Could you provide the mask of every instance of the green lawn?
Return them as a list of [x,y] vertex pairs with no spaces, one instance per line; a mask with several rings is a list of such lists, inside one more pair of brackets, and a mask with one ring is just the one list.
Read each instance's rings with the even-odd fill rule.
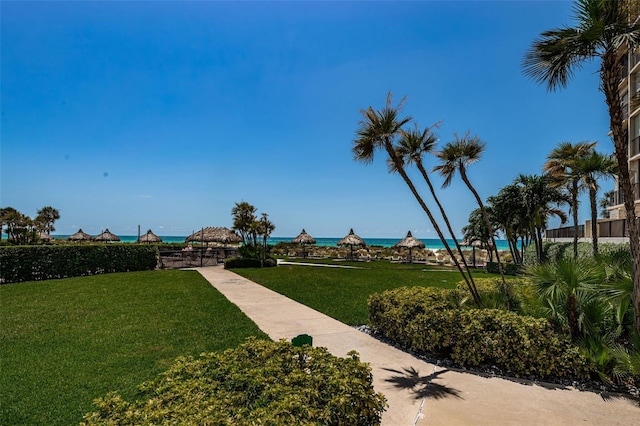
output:
[[166,369],[175,357],[234,347],[249,336],[267,337],[243,314],[195,271],[148,271],[15,284],[0,286],[1,319],[0,338],[0,425],[35,424],[77,424],[85,413],[93,410],[92,399],[117,389],[127,398],[131,397],[137,385]]
[[[251,269],[234,269],[233,271],[253,281],[326,314],[347,324],[353,325],[368,324],[367,302],[369,295],[386,290],[404,286],[428,286],[444,288],[453,288],[462,278],[456,268],[419,265],[415,264],[394,264],[387,261],[359,262],[337,262],[312,260],[311,263],[328,263],[339,265],[355,266],[364,269],[351,269],[280,265],[275,268]],[[478,270],[475,276],[485,277],[494,276]]]

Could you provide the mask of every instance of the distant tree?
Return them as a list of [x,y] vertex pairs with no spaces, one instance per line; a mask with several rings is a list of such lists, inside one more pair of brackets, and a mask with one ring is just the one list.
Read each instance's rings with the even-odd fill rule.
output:
[[610,213],[607,208],[611,206],[611,201],[614,196],[615,192],[614,190],[610,190],[605,192],[599,200],[598,204],[601,210],[600,213],[601,217],[605,219],[610,219]]
[[44,229],[43,230],[46,234],[50,235],[52,231],[55,231],[54,222],[61,218],[58,210],[50,206],[46,206],[41,209],[37,211],[37,216],[34,221],[41,223]]
[[243,240],[243,244],[247,245],[252,243],[252,230],[255,226],[256,218],[255,214],[256,212],[256,208],[247,202],[241,201],[243,202],[236,202],[234,207],[232,209],[233,223],[232,228],[240,233]]
[[602,154],[592,150],[584,157],[579,159],[576,164],[577,171],[585,187],[588,188],[590,205],[591,219],[592,248],[594,257],[598,257],[597,207],[597,195],[599,188],[599,180],[602,179],[612,178],[617,172],[617,164],[615,160],[612,156]]
[[544,258],[542,248],[543,234],[547,227],[549,217],[556,216],[560,219],[563,225],[567,220],[567,215],[559,208],[564,204],[568,203],[569,199],[561,189],[550,185],[550,177],[546,175],[525,175],[521,174],[514,182],[520,189],[525,209],[524,218],[529,228],[529,232],[536,248],[536,258],[538,263],[543,262]]
[[487,200],[490,216],[494,222],[494,229],[502,231],[508,243],[512,257],[515,263],[522,264],[522,253],[518,248],[519,240],[522,251],[528,244],[530,237],[529,228],[527,222],[526,208],[520,187],[514,183],[504,187],[499,191],[497,195],[489,197]]
[[[9,228],[9,222],[15,217],[16,213],[18,213],[16,209],[12,207],[4,207],[0,209],[0,242],[2,238],[2,235],[5,231],[5,227]],[[9,234],[9,230],[7,229],[8,240],[12,236]]]
[[550,176],[552,185],[566,187],[571,197],[570,209],[573,220],[573,248],[574,258],[578,257],[578,241],[579,225],[578,220],[579,194],[584,187],[584,183],[583,179],[584,175],[578,166],[580,160],[585,159],[594,148],[597,142],[581,142],[573,144],[569,142],[561,142],[558,146],[551,151],[544,166],[544,171]]
[[33,221],[29,216],[23,214],[15,209],[10,209],[4,216],[4,222],[7,227],[7,231],[8,241],[15,244],[29,244],[33,243],[38,239],[34,228]]
[[268,214],[262,213],[260,220],[257,223],[257,229],[258,233],[262,238],[261,262],[264,262],[268,253],[268,248],[267,241],[269,237],[275,229],[275,225],[268,219]]

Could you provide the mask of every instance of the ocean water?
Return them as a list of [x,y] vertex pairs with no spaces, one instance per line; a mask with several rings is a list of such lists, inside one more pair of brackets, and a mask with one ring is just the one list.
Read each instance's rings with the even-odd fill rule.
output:
[[[362,238],[368,246],[374,246],[391,247],[402,239],[382,238]],[[421,239],[425,244],[426,248],[434,250],[439,249],[444,249],[444,246],[439,239]],[[342,239],[342,237],[338,238],[316,238],[316,246],[336,246],[338,241]],[[186,236],[160,236],[164,243],[184,243]],[[272,237],[268,239],[268,243],[273,245],[279,242],[291,242],[294,237]],[[137,241],[137,235],[131,236],[119,236],[121,242],[133,243]],[[499,250],[509,250],[508,242],[505,240],[495,240]],[[54,239],[59,239],[66,240],[69,235],[54,235]],[[454,241],[451,239],[446,240],[450,246],[454,247]]]

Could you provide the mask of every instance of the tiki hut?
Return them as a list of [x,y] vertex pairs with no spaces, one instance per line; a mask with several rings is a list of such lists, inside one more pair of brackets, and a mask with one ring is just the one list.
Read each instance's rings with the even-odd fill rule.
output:
[[350,246],[350,258],[353,259],[353,246],[360,247],[366,247],[364,240],[354,233],[353,229],[350,229],[350,233],[342,239],[336,244],[339,246]]
[[149,229],[146,234],[143,235],[139,237],[137,242],[140,243],[158,243],[162,242],[162,239],[158,236],[156,235]]
[[408,232],[405,238],[394,245],[394,248],[405,248],[409,249],[408,263],[412,263],[412,249],[417,248],[425,248],[425,244],[418,239],[412,236],[411,231]]
[[82,229],[79,229],[79,231],[75,233],[68,237],[69,242],[70,241],[90,241],[94,238],[92,236],[82,231]]
[[116,242],[120,241],[120,238],[114,234],[110,232],[107,227],[104,232],[100,234],[95,237],[94,238],[95,241],[110,242]]
[[316,244],[316,240],[308,234],[307,234],[305,230],[303,229],[301,233],[291,241],[295,244],[299,244],[302,246],[303,256],[303,257],[307,257],[305,252],[304,247],[307,244],[312,244],[310,245]]

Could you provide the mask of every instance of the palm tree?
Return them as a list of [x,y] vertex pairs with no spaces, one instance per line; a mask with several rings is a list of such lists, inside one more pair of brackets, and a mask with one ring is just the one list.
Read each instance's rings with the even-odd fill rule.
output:
[[598,204],[601,210],[600,214],[602,218],[609,219],[610,217],[610,213],[607,208],[611,206],[611,201],[615,193],[615,190],[610,190],[603,193],[602,198],[599,199]]
[[481,306],[480,298],[473,284],[469,280],[448,244],[439,226],[430,210],[417,190],[413,182],[407,174],[402,161],[395,151],[394,143],[401,134],[402,127],[411,122],[412,117],[398,117],[404,103],[404,98],[395,108],[393,105],[392,94],[388,92],[385,107],[378,111],[370,107],[365,110],[361,110],[362,119],[359,123],[352,149],[356,160],[367,164],[373,162],[375,151],[379,149],[385,150],[393,166],[391,170],[397,172],[403,179],[423,210],[427,215],[439,238],[463,277],[477,305]]
[[576,164],[576,168],[578,175],[582,177],[583,184],[588,188],[589,194],[591,217],[592,248],[594,257],[598,257],[597,210],[598,206],[597,201],[597,193],[599,189],[598,179],[613,177],[617,170],[617,165],[614,159],[610,156],[599,153],[592,149],[584,158],[580,158]]
[[50,206],[46,206],[41,209],[37,211],[37,216],[34,220],[38,222],[42,223],[45,232],[49,235],[51,234],[51,231],[55,231],[54,222],[61,218],[58,210]]
[[579,229],[578,220],[579,194],[582,188],[582,182],[583,175],[577,165],[580,160],[588,156],[595,146],[597,142],[581,142],[574,144],[567,142],[562,142],[548,154],[547,161],[544,166],[544,170],[552,179],[552,184],[556,186],[566,186],[571,198],[571,202],[570,206],[573,219],[573,244],[574,258],[578,257],[578,237]]
[[241,202],[236,202],[231,212],[233,217],[233,223],[232,228],[240,233],[243,240],[243,244],[246,245],[251,244],[250,238],[252,234],[252,225],[256,220],[255,213],[257,209],[252,205],[247,202],[243,201]]
[[589,335],[594,326],[603,315],[604,306],[597,293],[598,287],[605,279],[605,271],[595,259],[583,258],[579,259],[563,258],[550,263],[536,265],[528,270],[528,274],[531,278],[537,293],[550,318],[559,324],[568,327],[572,339],[577,339],[580,334]]
[[507,239],[512,257],[516,263],[521,264],[523,263],[522,255],[518,249],[518,240],[521,240],[521,249],[524,250],[526,244],[529,236],[529,227],[527,222],[526,209],[520,187],[514,183],[502,188],[497,195],[489,197],[487,201],[492,212],[492,215],[496,222],[496,229],[501,230]]
[[509,294],[499,253],[495,242],[494,231],[485,207],[479,195],[469,180],[467,173],[467,166],[471,165],[479,160],[485,148],[485,144],[481,141],[477,135],[471,137],[469,131],[465,136],[461,137],[454,133],[454,141],[447,143],[436,155],[442,163],[432,169],[439,172],[445,179],[443,184],[443,188],[450,185],[457,170],[465,184],[473,194],[482,212],[485,223],[487,227],[492,246],[490,250],[495,249],[496,259],[502,280],[503,289],[509,310]]
[[268,214],[262,213],[259,221],[257,222],[258,234],[262,236],[262,255],[260,260],[264,263],[266,259],[267,251],[267,241],[269,237],[275,229],[275,225],[268,219]]
[[634,49],[640,44],[640,20],[629,18],[637,16],[637,10],[631,10],[638,3],[628,0],[577,0],[574,7],[576,26],[549,30],[544,32],[535,40],[525,56],[523,67],[525,73],[538,83],[545,84],[549,91],[566,87],[575,70],[579,69],[581,65],[594,59],[600,59],[600,88],[604,93],[610,119],[609,124],[613,139],[620,186],[623,193],[633,261],[635,324],[636,329],[640,335],[640,231],[635,217],[634,204],[634,195],[628,163],[628,137],[623,120],[623,108],[619,88],[623,80],[623,55],[618,55],[621,48]]
[[526,210],[525,219],[528,224],[531,236],[535,244],[537,262],[539,263],[545,260],[542,248],[542,235],[546,228],[549,216],[557,216],[563,224],[567,221],[566,214],[558,207],[568,202],[568,199],[563,192],[549,184],[550,177],[543,175],[528,175],[520,174],[513,183],[519,186],[524,206]]
[[[395,148],[395,152],[403,166],[406,164],[413,164],[417,167],[426,183],[432,196],[438,207],[452,239],[456,246],[459,255],[466,270],[465,282],[468,279],[473,287],[475,287],[472,275],[461,247],[449,220],[445,210],[441,203],[427,172],[423,164],[423,159],[424,155],[433,151],[437,143],[438,138],[433,129],[439,127],[440,123],[437,123],[431,127],[426,128],[422,131],[419,130],[417,124],[414,129],[407,131],[403,130],[399,131],[401,136]],[[390,160],[389,165],[390,170],[395,171],[395,164]]]

